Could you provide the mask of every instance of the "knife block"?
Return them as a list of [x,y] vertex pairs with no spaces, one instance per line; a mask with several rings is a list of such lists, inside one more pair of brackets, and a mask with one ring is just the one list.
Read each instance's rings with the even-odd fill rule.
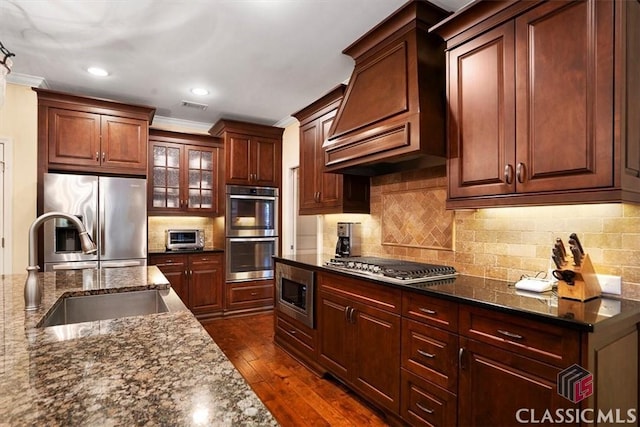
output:
[[575,273],[574,285],[569,285],[566,281],[558,280],[558,296],[562,298],[581,301],[586,301],[595,298],[600,297],[602,292],[597,276],[589,256],[590,255],[586,253],[579,267],[573,266],[569,268],[564,268],[561,270],[573,270]]

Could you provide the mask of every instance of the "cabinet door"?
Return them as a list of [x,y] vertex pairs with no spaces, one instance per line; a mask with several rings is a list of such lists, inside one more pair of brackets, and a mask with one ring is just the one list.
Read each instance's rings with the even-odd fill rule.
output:
[[[300,162],[299,191],[299,209],[301,214],[306,214],[305,210],[311,209],[312,210],[316,209],[319,203],[318,194],[322,170],[324,166],[324,159],[319,160],[317,151],[319,135],[318,121],[313,121],[300,127]],[[321,168],[318,167],[321,161]]]
[[579,407],[558,394],[556,381],[560,368],[545,364],[498,348],[461,337],[460,341],[462,352],[460,359],[459,396],[459,425],[490,425],[495,426],[518,425],[518,413],[522,419],[529,420],[534,413],[539,421],[546,410],[553,414],[559,408]]
[[516,89],[517,151],[517,186],[519,192],[555,191],[613,186],[613,89],[614,3],[591,0],[582,2],[547,2],[516,18],[516,65],[517,85]]
[[181,195],[181,169],[182,147],[178,144],[152,142],[150,149],[150,158],[152,162],[148,180],[149,196],[148,210],[158,212],[177,213],[182,210],[184,196]]
[[220,150],[217,148],[210,148],[195,146],[185,146],[185,159],[184,170],[186,175],[183,182],[186,186],[185,207],[187,211],[203,213],[207,212],[213,214],[218,213],[219,185],[219,162]]
[[251,182],[256,185],[263,186],[278,187],[280,183],[281,163],[281,153],[280,142],[276,140],[262,137],[252,137],[251,143],[252,169],[253,176]]
[[248,136],[235,134],[229,134],[225,146],[225,150],[228,150],[226,168],[226,182],[229,184],[250,184],[251,182],[250,157],[251,153],[250,146],[251,139]]
[[95,169],[99,166],[101,154],[100,143],[100,115],[78,111],[50,108],[48,116],[49,125],[48,146],[48,163],[53,164],[83,166]]
[[110,168],[125,169],[139,172],[146,173],[147,163],[148,122],[143,120],[134,119],[111,116],[101,116],[101,166],[104,168]]
[[449,84],[449,150],[448,169],[450,198],[474,196],[507,194],[515,191],[515,115],[514,28],[512,22],[502,25],[450,51],[448,55]]
[[178,295],[184,304],[189,308],[189,297],[187,281],[187,264],[188,260],[186,255],[156,256],[149,255],[149,264],[157,266],[170,283],[172,288]]
[[350,315],[355,338],[351,344],[354,350],[352,367],[353,371],[352,380],[355,386],[361,390],[364,394],[393,412],[398,414],[400,401],[400,346],[401,320],[399,315],[391,313],[361,304],[357,304]]
[[223,289],[224,277],[222,257],[219,255],[189,255],[189,295],[190,307],[194,314],[208,313],[223,308]]
[[[335,374],[343,379],[347,380],[352,358],[354,342],[353,341],[353,332],[350,323],[348,322],[349,300],[330,293],[320,292],[318,301],[316,306],[318,310],[318,330],[320,331],[318,347],[320,364]],[[374,351],[374,347],[370,350]]]
[[330,129],[336,114],[337,110],[333,110],[322,117],[318,121],[318,128],[319,134],[316,143],[316,163],[317,175],[319,179],[319,185],[318,189],[320,202],[324,208],[339,207],[342,201],[342,195],[343,175],[332,173],[325,173],[325,162],[324,151],[322,147],[323,143],[328,139]]

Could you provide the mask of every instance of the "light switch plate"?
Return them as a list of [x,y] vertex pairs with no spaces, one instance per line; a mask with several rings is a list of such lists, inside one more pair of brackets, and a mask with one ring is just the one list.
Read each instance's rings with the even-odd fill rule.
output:
[[621,295],[621,276],[606,275],[602,274],[597,274],[597,276],[602,292],[609,294]]

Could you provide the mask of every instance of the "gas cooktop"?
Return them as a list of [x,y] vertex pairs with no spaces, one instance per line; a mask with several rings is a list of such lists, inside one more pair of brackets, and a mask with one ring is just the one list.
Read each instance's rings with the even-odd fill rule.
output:
[[438,281],[455,277],[457,273],[453,267],[441,265],[429,264],[407,261],[374,257],[346,257],[342,258],[333,258],[325,263],[325,266],[334,269],[391,283],[408,284],[430,281]]

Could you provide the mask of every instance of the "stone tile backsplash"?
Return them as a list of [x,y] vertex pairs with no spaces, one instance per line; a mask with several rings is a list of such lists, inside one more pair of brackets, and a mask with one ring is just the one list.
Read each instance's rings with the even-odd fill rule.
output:
[[[540,271],[547,271],[553,266],[550,258],[551,248],[557,236],[566,242],[570,233],[577,233],[593,262],[597,273],[622,276],[624,297],[640,300],[640,206],[628,204],[608,204],[551,206],[445,211],[443,200],[441,209],[434,208],[435,203],[425,203],[425,200],[436,200],[446,183],[443,168],[387,175],[372,178],[371,215],[324,215],[323,251],[330,254],[335,249],[336,223],[340,221],[362,222],[363,228],[363,254],[453,265],[456,269],[464,274],[516,281],[524,274],[533,275]],[[421,197],[414,197],[415,204],[406,208],[404,220],[400,209],[384,201],[391,194],[410,194],[417,191]],[[414,244],[415,241],[429,242],[429,231],[437,228],[447,230],[451,239],[450,249],[444,244]],[[391,206],[395,226],[390,227],[386,224],[389,212],[384,211]],[[451,215],[453,223],[450,228],[444,227],[446,215]],[[410,240],[401,234],[405,232],[417,233]],[[391,237],[384,234],[393,229],[397,236]],[[421,209],[430,213],[415,214]],[[447,237],[431,240],[440,242]]]
[[165,249],[165,230],[170,229],[201,229],[205,230],[205,246],[209,247],[216,246],[216,234],[214,231],[214,226],[215,218],[205,217],[181,217],[159,216],[150,216],[148,219],[148,251],[161,251]]

